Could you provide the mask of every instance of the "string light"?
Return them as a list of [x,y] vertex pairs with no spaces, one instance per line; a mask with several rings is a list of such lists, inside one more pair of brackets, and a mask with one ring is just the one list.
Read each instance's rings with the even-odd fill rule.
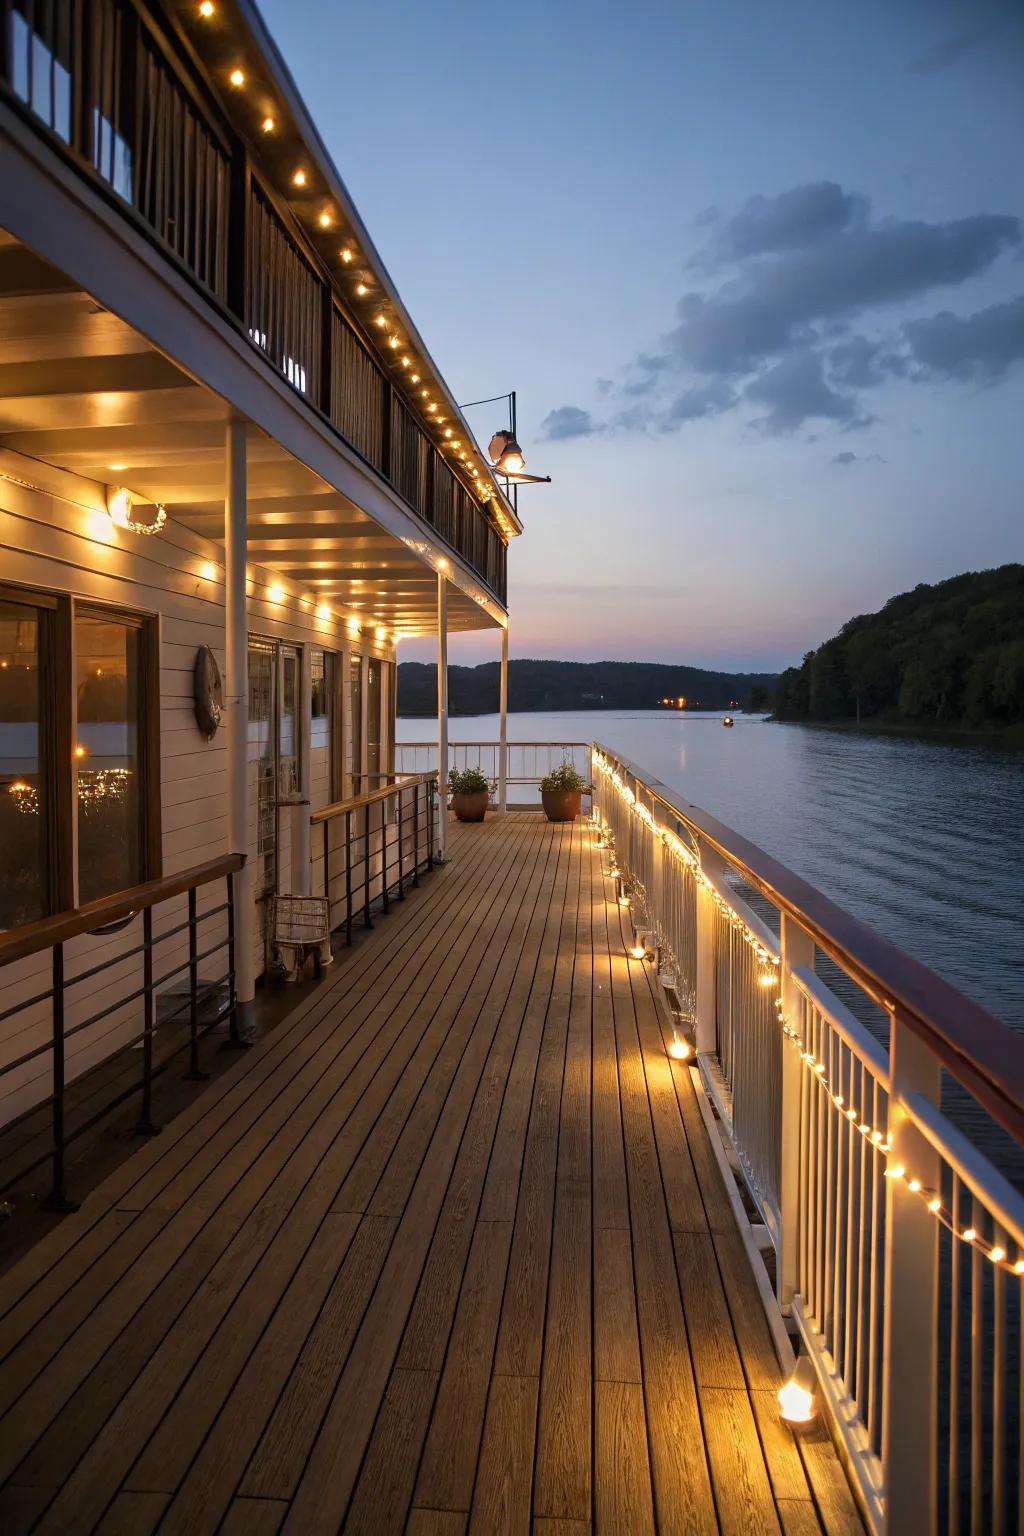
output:
[[[699,855],[669,829],[658,824],[649,808],[641,804],[608,759],[596,751],[593,756],[594,767],[608,782],[630,810],[690,872],[695,881],[707,891],[722,916],[751,946],[761,968],[757,981],[763,986],[778,986],[781,957],[767,949],[760,935],[752,929],[712,884],[700,866]],[[798,1053],[805,1068],[839,1113],[880,1157],[888,1159],[893,1149],[886,1130],[873,1126],[856,1105],[846,1103],[844,1095],[830,1086],[827,1065],[809,1050],[800,1034],[786,1018],[781,996],[775,998],[775,1008],[785,1038]],[[998,1243],[983,1247],[976,1227],[958,1227],[944,1207],[940,1194],[929,1188],[900,1161],[882,1170],[885,1177],[904,1186],[954,1238],[974,1247],[995,1266],[1024,1278],[1024,1255],[1010,1262],[1005,1248]],[[624,890],[617,897],[619,906],[630,907],[633,900]],[[623,877],[622,871],[614,860],[609,875],[619,882]]]
[[368,287],[364,282],[360,281],[356,286],[355,290],[357,295],[361,297],[366,295],[369,291]]
[[344,247],[339,252],[340,258],[346,265],[351,263],[354,258],[352,250],[348,247]]
[[382,314],[377,314],[375,317],[375,323],[378,327],[382,328],[386,327],[386,317]]
[[205,19],[209,19],[214,15],[215,7],[213,0],[202,0],[198,7],[198,13],[201,18]]

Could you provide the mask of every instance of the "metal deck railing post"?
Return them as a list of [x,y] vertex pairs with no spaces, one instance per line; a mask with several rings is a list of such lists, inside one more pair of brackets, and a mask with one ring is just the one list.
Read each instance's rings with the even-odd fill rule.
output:
[[78,1208],[77,1203],[69,1199],[66,1191],[64,1158],[65,1148],[65,1076],[64,1001],[65,981],[63,944],[59,943],[52,948],[52,1076],[53,1082],[52,1105],[52,1188],[45,1203],[47,1209],[57,1212],[69,1212]]
[[137,1134],[148,1135],[156,1134],[158,1127],[153,1123],[152,1114],[153,1045],[154,1033],[153,948],[153,931],[152,906],[146,906],[143,912],[143,1006],[144,1010],[142,1099]]

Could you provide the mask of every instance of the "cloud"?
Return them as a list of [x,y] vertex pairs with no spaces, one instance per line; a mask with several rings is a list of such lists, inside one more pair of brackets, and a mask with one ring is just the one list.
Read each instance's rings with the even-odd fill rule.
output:
[[1024,294],[1012,300],[991,306],[966,317],[944,311],[930,318],[908,322],[903,329],[913,360],[929,379],[990,383],[1002,378],[1013,365],[1024,360]]
[[599,430],[589,411],[572,405],[567,405],[551,410],[541,423],[541,437],[547,440],[554,441],[569,440],[593,435]]
[[1024,253],[1021,219],[1009,213],[987,212],[941,222],[876,216],[866,195],[825,179],[748,199],[738,210],[703,219],[707,243],[689,267],[688,285],[677,302],[674,326],[652,347],[637,352],[612,389],[598,382],[604,404],[600,421],[580,406],[562,406],[543,422],[546,437],[566,439],[602,432],[674,431],[687,424],[737,411],[769,434],[790,434],[809,421],[826,421],[845,431],[865,426],[873,419],[861,396],[893,380],[997,380],[1024,354],[1024,298],[963,318],[947,311],[907,322],[885,318],[895,307],[913,305],[918,315],[932,293],[961,286],[988,272],[1006,252]]
[[992,26],[980,28],[966,29],[951,35],[938,43],[910,62],[907,66],[909,72],[923,74],[937,73],[948,68],[988,39],[997,29]]
[[821,357],[811,351],[784,358],[749,384],[744,397],[755,404],[769,407],[768,414],[756,423],[765,431],[774,435],[789,434],[809,419],[821,418],[838,422],[848,427],[867,424],[858,414],[855,399],[832,389],[826,381]]
[[759,195],[749,199],[740,211],[723,226],[718,245],[723,256],[736,260],[759,254],[800,248],[845,228],[864,217],[867,211],[867,200],[856,194],[848,194],[835,182],[822,181],[795,188],[773,197]]
[[845,467],[849,467],[856,463],[864,463],[873,462],[884,463],[888,462],[880,454],[872,453],[865,455],[859,455],[847,450],[835,454],[830,462],[833,464]]
[[[705,373],[733,374],[750,370],[762,359],[814,340],[818,324],[854,317],[864,311],[919,297],[937,287],[958,284],[985,271],[1002,251],[1021,242],[1021,220],[1009,215],[981,215],[943,223],[889,219],[873,222],[865,215],[806,244],[806,226],[797,218],[790,238],[805,241],[746,262],[712,294],[687,293],[679,303],[679,324],[668,338],[668,350],[682,363]],[[776,229],[774,239],[784,239],[783,230]]]

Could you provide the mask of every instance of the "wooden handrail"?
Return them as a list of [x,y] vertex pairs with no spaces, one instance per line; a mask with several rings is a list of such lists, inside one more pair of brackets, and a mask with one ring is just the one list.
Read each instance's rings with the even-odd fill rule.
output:
[[364,808],[396,795],[412,786],[427,782],[436,781],[438,774],[436,769],[428,772],[396,776],[392,783],[363,795],[336,802],[313,813],[310,818],[311,825],[318,825],[344,814]]
[[240,870],[246,861],[241,853],[222,855],[175,875],[158,878],[95,900],[73,910],[49,916],[0,935],[0,967],[40,952],[107,924],[126,917]]
[[1004,1128],[1024,1143],[1024,1038],[920,962],[837,905],[816,888],[746,838],[684,799],[620,754],[596,742],[593,748],[626,772],[673,816],[683,822],[781,911],[794,918],[814,940],[875,1002],[900,1019],[925,1043],[943,1065]]

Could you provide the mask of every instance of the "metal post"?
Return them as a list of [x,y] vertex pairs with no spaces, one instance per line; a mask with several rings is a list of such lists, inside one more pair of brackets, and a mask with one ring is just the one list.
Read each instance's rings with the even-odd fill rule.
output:
[[234,877],[235,965],[235,1004],[231,1026],[232,1044],[251,1044],[254,1030],[255,960],[253,871],[248,859],[248,755],[247,596],[246,591],[247,537],[246,423],[232,418],[226,428],[225,581],[227,777],[229,850],[241,854],[247,861]]
[[[882,1379],[882,1459],[889,1532],[932,1532],[937,1525],[938,1282],[939,1228],[924,1203],[898,1178],[887,1178],[886,1188]],[[941,1092],[941,1071],[936,1057],[895,1013],[891,1015],[888,1138],[892,1146],[887,1165],[905,1164],[927,1188],[938,1189],[941,1173],[938,1154],[914,1126],[904,1107],[904,1098],[916,1092],[938,1106]]]
[[344,815],[345,841],[345,879],[346,901],[346,942],[349,947],[352,943],[352,925],[353,921],[352,904],[353,896],[351,858],[351,811],[346,811]]
[[507,779],[508,757],[507,730],[508,682],[508,626],[507,621],[501,632],[500,690],[499,695],[499,760],[498,805],[499,813],[503,815],[507,813]]
[[186,1076],[188,1081],[203,1081],[209,1076],[200,1070],[198,1048],[198,986],[197,891],[193,885],[188,892],[189,994],[190,1038],[189,1070]]
[[[783,1311],[788,1313],[799,1286],[800,1220],[801,1061],[798,1052],[781,1043],[780,1182],[780,1249],[777,1270],[777,1296]],[[782,913],[780,926],[781,974],[781,994],[784,1017],[796,1027],[802,1026],[803,998],[791,974],[796,967],[814,970],[814,941],[792,916]]]
[[142,1099],[137,1134],[154,1135],[158,1129],[152,1118],[152,1094],[154,1015],[153,968],[152,948],[153,944],[152,908],[147,906],[143,912],[143,1001],[144,1011]]
[[364,873],[364,924],[367,929],[372,928],[371,903],[370,861],[371,847],[371,824],[370,807],[368,803],[363,809]]
[[413,785],[413,859],[412,882],[415,887],[419,887],[420,841],[420,783],[418,782]]
[[438,700],[438,777],[439,811],[436,857],[438,862],[444,862],[446,853],[448,760],[449,753],[448,742],[447,582],[445,576],[438,572],[438,653],[437,676]]
[[52,959],[52,1077],[53,1081],[52,1104],[52,1189],[45,1203],[47,1209],[56,1212],[68,1212],[78,1209],[77,1202],[70,1200],[66,1193],[64,1161],[65,1145],[64,1118],[65,1063],[64,1017],[64,990],[65,986],[63,945],[59,943],[53,946]]
[[382,911],[387,914],[390,910],[388,884],[387,849],[387,800],[382,798],[380,802],[381,813],[380,824],[381,848]]
[[403,873],[403,798],[401,788],[397,794],[397,814],[396,829],[398,862],[397,863],[397,892],[399,900],[405,900]]

